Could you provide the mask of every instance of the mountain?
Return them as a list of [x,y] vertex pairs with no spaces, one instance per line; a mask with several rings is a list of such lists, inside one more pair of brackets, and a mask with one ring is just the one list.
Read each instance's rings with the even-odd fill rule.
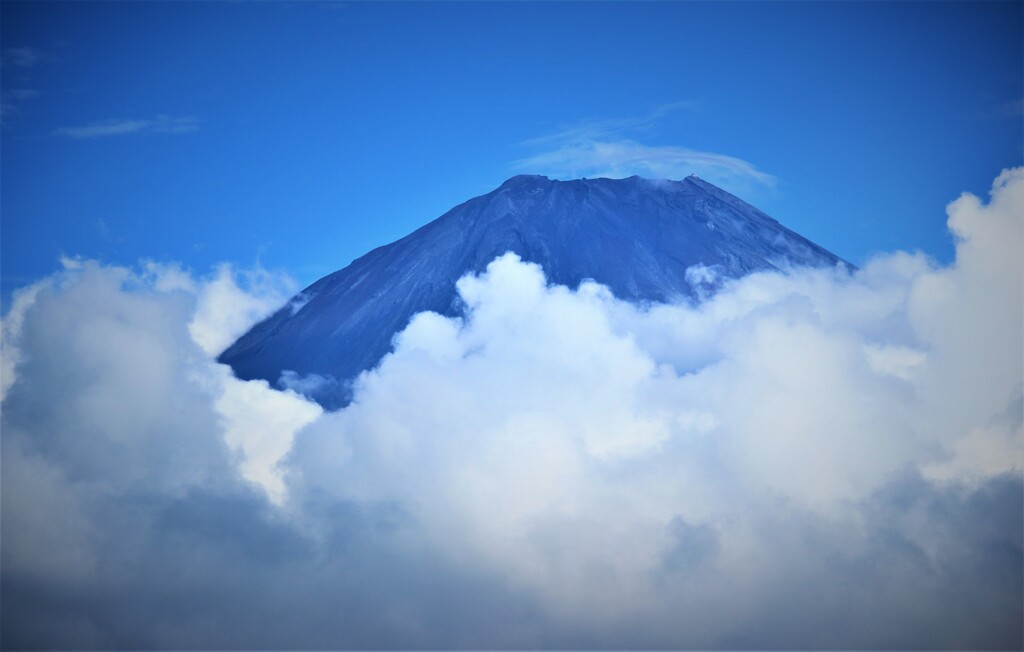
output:
[[372,251],[342,269],[315,282],[275,314],[255,326],[218,357],[241,379],[261,378],[280,386],[283,374],[291,381],[307,378],[312,397],[331,410],[349,402],[346,386],[359,372],[374,367],[390,349],[393,336],[405,327],[412,315],[427,310],[451,316],[459,312],[455,282],[466,273],[481,273],[491,260],[509,251],[542,266],[549,282],[574,287],[588,277],[608,286],[617,297],[636,302],[661,302],[696,295],[697,289],[687,280],[687,269],[700,263],[727,277],[739,277],[758,270],[804,266],[832,266],[844,262],[736,197],[695,176],[677,181],[638,178],[559,181],[540,176],[521,175],[511,178],[491,192],[465,202],[402,239]]

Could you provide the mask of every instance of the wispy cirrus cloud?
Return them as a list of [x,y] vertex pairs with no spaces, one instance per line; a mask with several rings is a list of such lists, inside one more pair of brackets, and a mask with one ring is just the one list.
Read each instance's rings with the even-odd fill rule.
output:
[[75,139],[85,139],[143,133],[154,133],[177,134],[196,132],[199,128],[199,120],[193,116],[175,117],[161,114],[151,119],[115,119],[93,122],[83,126],[73,127],[63,127],[54,131],[55,135],[63,136]]
[[672,114],[693,109],[698,106],[697,102],[690,100],[682,100],[661,105],[645,115],[620,118],[587,118],[554,132],[524,141],[522,145],[529,147],[549,147],[555,144],[569,141],[595,139],[600,141],[621,138],[624,134],[650,132],[656,127],[659,120]]
[[0,92],[0,124],[8,126],[9,118],[20,112],[20,106],[23,101],[37,97],[40,93],[34,89],[25,87],[31,82],[31,70],[47,57],[41,50],[30,47],[11,47],[0,50],[0,69],[3,79],[3,88]]
[[12,47],[6,48],[2,51],[2,64],[5,69],[14,68],[30,68],[40,62],[44,57],[42,51],[31,47]]
[[739,158],[719,153],[697,150],[677,145],[650,145],[637,141],[635,134],[654,132],[658,120],[678,111],[695,107],[695,102],[685,101],[664,105],[639,118],[585,120],[554,133],[527,140],[522,145],[536,151],[533,155],[515,161],[512,166],[519,171],[541,174],[557,178],[601,177],[620,178],[635,175],[658,178],[679,178],[694,174],[733,190],[752,186],[774,187],[775,177],[758,169],[754,164]]
[[26,100],[33,99],[39,95],[38,91],[31,89],[19,88],[10,90],[4,89],[0,94],[0,121],[4,120],[9,116],[19,111],[20,103]]

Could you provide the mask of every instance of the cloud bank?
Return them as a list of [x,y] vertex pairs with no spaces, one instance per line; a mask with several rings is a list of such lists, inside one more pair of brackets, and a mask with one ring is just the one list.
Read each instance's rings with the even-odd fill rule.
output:
[[988,203],[966,194],[947,207],[958,256],[948,268],[907,252],[880,256],[858,271],[806,270],[726,281],[717,294],[699,303],[641,308],[619,301],[598,284],[550,288],[540,268],[508,254],[458,285],[467,310],[458,320],[423,312],[395,340],[394,352],[357,380],[353,405],[328,414],[296,393],[236,380],[211,358],[221,346],[288,296],[272,275],[244,275],[227,267],[201,279],[170,265],[133,270],[81,262],[19,293],[3,324],[3,643],[5,647],[388,648],[1008,648],[1022,645],[1024,502],[1024,266],[1024,169],[1000,174]]

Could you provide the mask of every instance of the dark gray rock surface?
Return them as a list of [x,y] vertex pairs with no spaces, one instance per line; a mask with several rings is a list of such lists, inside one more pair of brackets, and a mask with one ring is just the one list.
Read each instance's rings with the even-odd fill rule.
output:
[[392,339],[416,313],[428,310],[451,316],[460,313],[455,283],[464,274],[482,272],[493,259],[509,251],[542,266],[549,282],[575,288],[582,280],[593,279],[609,287],[616,297],[635,302],[661,302],[695,297],[696,290],[687,279],[687,269],[698,264],[715,269],[720,276],[736,278],[758,270],[807,266],[832,266],[844,263],[838,257],[789,230],[759,210],[694,175],[680,181],[631,178],[558,181],[541,176],[522,175],[511,178],[494,191],[465,202],[402,239],[369,252],[346,267],[315,282],[275,314],[255,326],[218,357],[242,379],[262,378],[278,386],[284,371],[294,378],[313,374],[329,379],[310,395],[331,410],[349,403],[348,382],[362,371],[374,367],[391,348]]

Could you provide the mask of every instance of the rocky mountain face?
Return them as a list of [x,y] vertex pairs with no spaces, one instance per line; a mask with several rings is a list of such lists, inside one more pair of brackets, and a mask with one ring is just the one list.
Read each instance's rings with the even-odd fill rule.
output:
[[492,192],[469,200],[400,240],[378,248],[306,288],[285,307],[251,329],[218,357],[242,379],[263,378],[274,384],[306,378],[323,378],[308,386],[310,395],[330,410],[349,403],[348,382],[364,370],[374,367],[391,348],[392,339],[416,313],[428,310],[451,316],[459,312],[455,283],[464,274],[482,272],[493,259],[509,251],[542,266],[550,283],[575,287],[586,278],[608,286],[618,298],[638,302],[661,302],[695,297],[699,289],[689,268],[700,265],[713,269],[721,277],[740,277],[756,270],[843,264],[837,256],[791,231],[749,204],[695,176],[679,181],[638,178],[559,181],[540,176],[514,176]]

